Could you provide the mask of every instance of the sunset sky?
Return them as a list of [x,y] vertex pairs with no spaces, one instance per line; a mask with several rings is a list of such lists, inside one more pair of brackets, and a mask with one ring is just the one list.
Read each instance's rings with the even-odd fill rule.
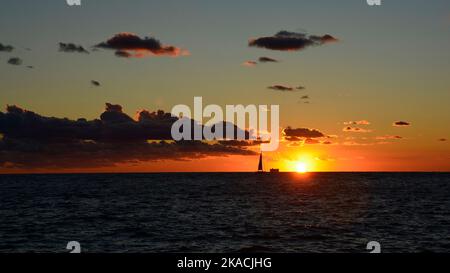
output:
[[[170,112],[175,104],[193,105],[194,96],[202,96],[205,104],[280,105],[280,127],[284,134],[279,151],[264,154],[266,168],[279,168],[283,171],[297,171],[299,164],[306,164],[309,171],[450,171],[450,0],[423,1],[419,0],[383,1],[382,7],[369,7],[364,0],[278,1],[258,0],[236,1],[193,0],[175,1],[154,1],[84,0],[81,7],[69,7],[64,0],[27,1],[23,0],[1,0],[0,20],[0,173],[47,172],[256,171],[259,147],[222,144],[151,144],[141,137],[154,136],[151,126],[169,121],[166,116],[146,118],[148,113],[159,110]],[[138,121],[139,115],[149,126],[144,133],[136,131],[144,123]],[[105,103],[111,104],[105,113]]]

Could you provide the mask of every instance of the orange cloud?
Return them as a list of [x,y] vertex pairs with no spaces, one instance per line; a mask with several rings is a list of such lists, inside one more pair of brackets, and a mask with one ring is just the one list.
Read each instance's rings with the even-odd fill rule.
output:
[[241,65],[248,67],[253,67],[257,65],[257,62],[249,60],[250,61],[246,61]]
[[347,132],[363,133],[367,133],[372,132],[372,130],[360,128],[358,127],[351,127],[349,126],[342,129],[344,130],[342,131]]
[[344,122],[344,125],[370,125],[371,123],[369,121],[365,120],[362,120],[358,121],[350,121]]

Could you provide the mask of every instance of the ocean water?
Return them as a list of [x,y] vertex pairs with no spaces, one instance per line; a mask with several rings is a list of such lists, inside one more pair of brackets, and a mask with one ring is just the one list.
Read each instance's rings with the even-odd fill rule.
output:
[[186,173],[182,174],[114,174],[64,175],[0,175],[0,252],[66,252],[67,241],[79,241],[83,252],[105,253],[120,252],[142,252],[146,253],[163,252],[290,252],[368,252],[365,245],[370,241],[379,241],[383,252],[450,252],[450,173],[312,173],[305,175],[287,173],[273,174],[238,173]]

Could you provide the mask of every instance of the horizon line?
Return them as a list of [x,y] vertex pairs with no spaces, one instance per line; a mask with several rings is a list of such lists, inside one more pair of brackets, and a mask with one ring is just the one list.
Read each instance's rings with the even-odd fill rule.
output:
[[[213,171],[181,172],[159,171],[157,172],[34,172],[26,173],[28,172],[20,173],[0,173],[0,176],[13,175],[84,175],[97,175],[101,174],[106,175],[145,174],[254,174],[269,174],[273,175],[280,174],[302,174],[294,171],[281,171],[277,173],[265,172],[260,173],[256,171]],[[421,173],[425,174],[430,173],[440,173],[444,174],[449,173],[450,175],[450,170],[446,171],[314,171],[303,173],[303,175],[312,174],[341,174],[352,174],[361,174],[392,173],[392,174],[399,173],[415,173],[419,174]]]

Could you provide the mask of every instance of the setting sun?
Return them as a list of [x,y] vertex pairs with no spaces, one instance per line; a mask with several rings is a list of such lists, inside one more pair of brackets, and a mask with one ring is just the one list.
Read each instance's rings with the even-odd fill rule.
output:
[[302,162],[298,162],[296,165],[296,172],[301,173],[306,173],[308,171],[308,167],[306,163]]

